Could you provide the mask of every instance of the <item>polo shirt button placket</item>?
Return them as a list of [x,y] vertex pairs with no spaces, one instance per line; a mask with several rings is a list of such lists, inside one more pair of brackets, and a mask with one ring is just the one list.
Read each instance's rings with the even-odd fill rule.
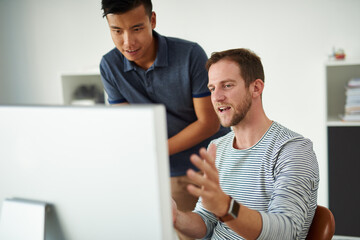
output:
[[148,92],[152,94],[154,93],[152,81],[151,74],[151,70],[150,72],[149,70],[145,72],[145,76],[146,86],[148,90]]

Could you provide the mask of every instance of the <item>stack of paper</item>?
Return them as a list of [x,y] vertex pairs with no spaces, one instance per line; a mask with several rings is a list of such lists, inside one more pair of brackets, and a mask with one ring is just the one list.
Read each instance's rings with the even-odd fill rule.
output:
[[352,79],[348,81],[345,94],[346,95],[345,114],[341,118],[345,121],[360,121],[360,78],[352,78]]

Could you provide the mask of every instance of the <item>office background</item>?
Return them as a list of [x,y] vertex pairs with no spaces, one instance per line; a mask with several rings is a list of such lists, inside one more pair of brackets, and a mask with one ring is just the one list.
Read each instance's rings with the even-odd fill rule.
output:
[[[250,48],[261,56],[265,70],[265,90],[263,98],[266,113],[272,119],[312,139],[319,160],[321,180],[318,203],[328,207],[327,171],[325,85],[325,64],[334,48],[344,48],[347,58],[360,58],[360,0],[307,0],[303,1],[287,0],[268,1],[264,0],[247,1],[243,0],[226,0],[222,1],[208,0],[153,0],[154,10],[157,14],[157,31],[163,35],[179,37],[198,42],[205,50],[208,55],[215,51],[241,47]],[[60,76],[62,72],[75,71],[84,71],[97,68],[102,55],[113,48],[106,20],[102,18],[100,0],[65,0],[61,1],[49,0],[0,0],[0,104],[62,104],[62,97]]]

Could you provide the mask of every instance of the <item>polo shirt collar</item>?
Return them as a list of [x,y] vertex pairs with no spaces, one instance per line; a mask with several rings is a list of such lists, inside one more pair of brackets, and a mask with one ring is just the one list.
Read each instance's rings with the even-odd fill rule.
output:
[[167,67],[168,65],[168,46],[165,37],[159,34],[155,31],[153,31],[153,36],[158,39],[158,45],[157,56],[154,63],[154,67]]
[[[149,68],[160,67],[167,67],[168,65],[168,46],[165,37],[159,34],[155,31],[153,29],[153,35],[156,39],[157,37],[158,45],[158,46],[156,58],[153,65]],[[137,68],[136,64],[131,61],[130,61],[124,57],[124,71],[127,72],[132,70],[136,70]]]

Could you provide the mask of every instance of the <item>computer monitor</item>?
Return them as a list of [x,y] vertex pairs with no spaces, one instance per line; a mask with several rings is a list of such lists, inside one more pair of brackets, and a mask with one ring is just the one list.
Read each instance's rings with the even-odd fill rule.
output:
[[19,198],[49,203],[56,214],[57,236],[51,236],[51,239],[88,240],[97,239],[173,239],[175,235],[172,228],[170,181],[165,110],[162,105],[131,105],[122,107],[81,107],[59,106],[0,106],[0,204],[7,198]]

